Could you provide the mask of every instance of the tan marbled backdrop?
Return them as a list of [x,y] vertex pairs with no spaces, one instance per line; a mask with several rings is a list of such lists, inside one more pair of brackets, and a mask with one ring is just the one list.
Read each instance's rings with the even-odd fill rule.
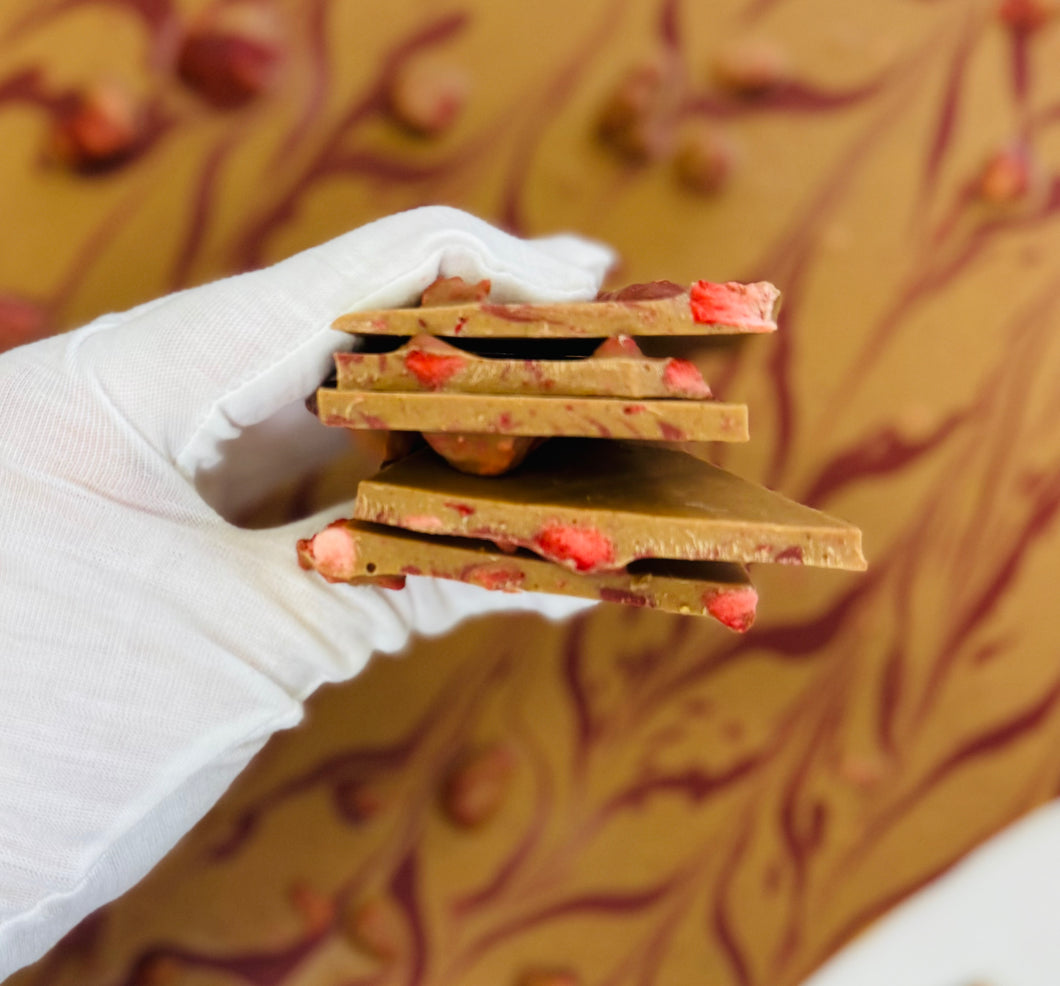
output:
[[[1060,778],[1060,661],[1055,600],[1060,549],[1060,20],[1049,0],[810,0],[438,2],[423,0],[8,0],[0,12],[0,345],[10,345],[223,273],[266,263],[382,214],[429,201],[460,205],[527,236],[570,228],[614,243],[624,259],[616,280],[770,278],[786,292],[779,334],[694,353],[719,396],[751,405],[751,443],[718,451],[721,464],[861,525],[871,565],[866,576],[759,566],[759,623],[741,638],[711,622],[606,606],[560,627],[529,617],[481,620],[316,696],[304,727],[276,739],[219,806],[141,886],[88,922],[14,986],[390,986],[640,986],[651,983],[792,985],[866,924],[1015,817],[1056,794]],[[335,497],[344,476],[334,473],[298,495],[302,505]]]

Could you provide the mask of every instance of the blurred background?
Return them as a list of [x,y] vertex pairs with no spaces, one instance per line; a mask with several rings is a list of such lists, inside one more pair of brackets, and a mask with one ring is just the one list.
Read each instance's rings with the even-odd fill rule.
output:
[[[575,231],[612,243],[622,256],[613,281],[770,279],[785,292],[779,334],[691,351],[718,396],[750,405],[752,441],[712,455],[723,466],[862,526],[871,569],[864,575],[758,566],[759,622],[743,637],[710,622],[605,605],[563,626],[524,616],[478,620],[315,696],[304,725],[275,739],[211,814],[134,890],[84,923],[14,986],[390,986],[637,986],[658,983],[795,985],[855,935],[1060,787],[1060,676],[1054,594],[1060,569],[1060,332],[1060,17],[1052,0],[713,0],[539,0],[532,4],[478,0],[4,0],[0,19],[0,349],[20,344],[180,288],[269,263],[382,215],[428,202],[458,205],[523,236]],[[268,522],[351,494],[366,452],[268,501],[251,521]]]

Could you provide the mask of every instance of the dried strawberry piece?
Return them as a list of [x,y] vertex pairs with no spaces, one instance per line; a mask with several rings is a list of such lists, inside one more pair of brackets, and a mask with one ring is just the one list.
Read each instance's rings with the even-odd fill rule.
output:
[[580,572],[604,570],[614,565],[614,550],[612,541],[607,535],[595,527],[556,523],[545,527],[534,537],[534,548],[545,557]]
[[751,585],[735,589],[710,592],[704,600],[708,612],[725,626],[739,633],[746,632],[752,625],[755,619],[758,597],[756,590]]
[[746,323],[758,325],[772,321],[777,300],[779,295],[775,287],[767,282],[743,283],[737,282],[715,283],[702,280],[693,284],[690,289],[690,305],[693,318],[697,323],[740,326]]
[[297,546],[300,566],[306,569],[315,568],[327,581],[338,582],[347,581],[356,574],[357,551],[354,539],[343,521],[339,520],[332,523],[311,538],[299,540]]
[[456,373],[463,369],[467,362],[467,357],[458,349],[435,337],[424,335],[412,338],[404,357],[405,366],[417,379],[421,386],[431,389],[440,389]]
[[[691,398],[708,399],[712,397],[712,393],[698,368],[688,360],[677,358],[669,358],[663,370],[663,380],[667,387],[673,394]],[[647,359],[633,338],[624,334],[607,338],[592,354],[590,358],[618,357]],[[637,405],[630,405],[626,413],[633,412]]]
[[705,381],[698,367],[688,360],[677,358],[669,358],[663,372],[664,381],[669,389],[676,394],[701,399],[708,399],[713,396],[710,387]]

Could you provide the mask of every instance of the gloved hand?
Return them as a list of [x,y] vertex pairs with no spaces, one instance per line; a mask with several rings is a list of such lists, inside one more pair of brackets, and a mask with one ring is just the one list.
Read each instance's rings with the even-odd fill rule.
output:
[[[0,357],[0,979],[36,959],[84,916],[133,885],[203,815],[273,732],[299,722],[305,698],[323,682],[355,676],[373,652],[399,650],[412,632],[441,633],[469,614],[525,608],[558,617],[584,604],[570,600],[489,592],[456,583],[411,579],[403,592],[328,584],[297,566],[295,541],[320,529],[327,517],[265,531],[239,529],[224,520],[249,490],[254,496],[295,460],[262,438],[310,451],[333,436],[299,406],[325,376],[345,338],[328,326],[342,311],[409,304],[439,275],[491,280],[496,301],[581,300],[593,297],[612,258],[608,249],[570,236],[522,242],[452,208],[426,208],[384,219],[264,270],[180,293]],[[270,453],[249,459],[249,446]]]

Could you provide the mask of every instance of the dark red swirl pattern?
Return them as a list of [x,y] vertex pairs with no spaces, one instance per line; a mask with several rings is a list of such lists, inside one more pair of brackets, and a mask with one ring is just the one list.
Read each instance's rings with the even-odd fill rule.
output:
[[[189,4],[160,0],[24,0],[0,13],[0,214],[0,346],[12,346],[172,289],[267,262],[387,212],[427,202],[451,202],[530,236],[571,228],[616,244],[624,261],[615,281],[771,279],[785,292],[779,334],[690,352],[719,396],[750,404],[752,442],[715,453],[727,467],[860,524],[872,566],[862,577],[784,567],[754,571],[761,600],[756,628],[739,639],[708,623],[606,605],[562,627],[527,618],[480,621],[315,697],[305,727],[277,738],[219,806],[141,886],[91,919],[13,986],[232,986],[579,986],[627,986],[690,981],[735,986],[792,986],[876,917],[937,877],[971,848],[1056,792],[1060,778],[1060,684],[1052,601],[1060,552],[1060,270],[1059,76],[1048,69],[1060,26],[1045,0],[855,3],[832,0],[591,0],[587,3],[387,5],[385,17],[337,0],[245,0]],[[335,493],[330,474],[273,507],[278,515],[311,509]],[[106,65],[75,38],[108,37]]]

